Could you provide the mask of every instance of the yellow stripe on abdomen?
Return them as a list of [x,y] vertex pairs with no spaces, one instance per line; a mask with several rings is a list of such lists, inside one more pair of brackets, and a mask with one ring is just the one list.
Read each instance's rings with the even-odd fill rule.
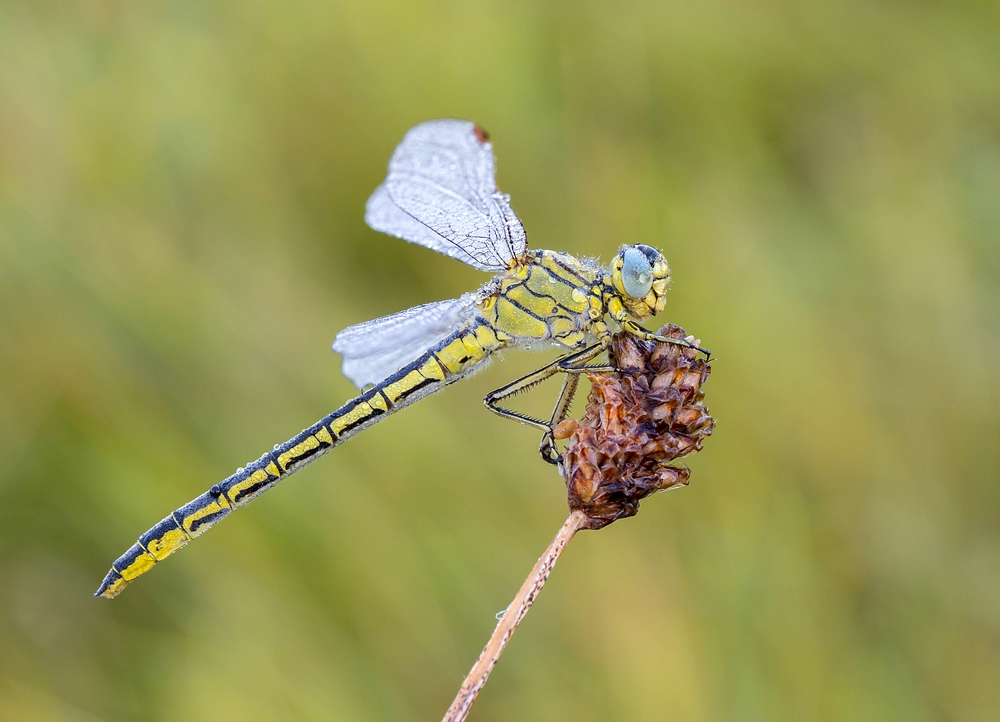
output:
[[95,595],[112,598],[122,591],[127,584],[213,526],[234,510],[248,503],[283,479],[383,417],[464,376],[481,363],[494,351],[506,345],[502,335],[478,319],[427,351],[424,355],[288,441],[282,444],[169,515],[139,538],[138,542],[115,562]]

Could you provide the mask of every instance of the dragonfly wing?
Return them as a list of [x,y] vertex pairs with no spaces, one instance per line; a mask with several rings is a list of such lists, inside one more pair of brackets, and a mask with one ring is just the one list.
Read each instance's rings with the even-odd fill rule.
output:
[[377,383],[420,356],[429,348],[447,336],[459,325],[475,312],[477,293],[468,293],[459,298],[426,304],[346,328],[337,335],[332,349],[343,356],[343,374],[360,388],[370,383]]
[[522,225],[510,206],[509,197],[496,189],[493,148],[484,131],[467,120],[434,120],[418,125],[408,132],[393,154],[386,180],[374,193],[367,204],[366,221],[373,228],[427,247],[486,271],[502,271],[526,250],[526,236]]

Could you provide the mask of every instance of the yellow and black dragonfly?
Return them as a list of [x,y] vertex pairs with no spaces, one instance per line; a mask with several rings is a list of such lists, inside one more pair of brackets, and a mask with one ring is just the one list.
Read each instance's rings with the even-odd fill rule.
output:
[[[496,189],[493,149],[487,134],[472,122],[448,119],[425,122],[409,130],[389,161],[388,176],[367,202],[366,221],[372,228],[443,253],[495,276],[480,288],[457,299],[426,304],[345,329],[338,334],[332,348],[343,356],[343,372],[363,392],[308,428],[220,482],[152,527],[114,564],[95,595],[113,598],[132,580],[295,471],[386,416],[482,368],[495,351],[555,344],[566,352],[544,367],[487,395],[484,402],[494,413],[542,429],[541,455],[550,463],[559,461],[551,429],[567,413],[581,371],[598,367],[586,365],[609,347],[611,335],[608,320],[640,338],[691,345],[691,341],[655,337],[636,322],[662,311],[670,279],[668,265],[661,253],[644,244],[623,246],[607,268],[563,253],[527,249],[525,230],[509,204],[509,197]],[[548,422],[501,407],[502,401],[558,373],[567,374],[557,404]]]

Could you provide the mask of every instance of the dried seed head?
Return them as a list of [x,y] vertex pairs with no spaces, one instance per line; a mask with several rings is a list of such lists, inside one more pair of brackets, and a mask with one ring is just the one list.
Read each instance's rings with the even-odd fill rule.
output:
[[[640,500],[655,492],[687,484],[690,472],[687,468],[670,466],[674,460],[701,449],[704,438],[712,433],[715,422],[703,404],[701,387],[710,374],[710,365],[693,350],[675,344],[648,342],[626,333],[617,333],[612,342],[611,361],[622,373],[599,372],[588,374],[593,386],[583,419],[579,421],[567,420],[555,429],[556,438],[569,438],[567,449],[562,455],[561,470],[567,485],[570,509],[584,511],[588,518],[587,528],[600,528],[620,518],[637,514]],[[658,331],[658,335],[681,339],[685,338],[684,330],[669,324]]]

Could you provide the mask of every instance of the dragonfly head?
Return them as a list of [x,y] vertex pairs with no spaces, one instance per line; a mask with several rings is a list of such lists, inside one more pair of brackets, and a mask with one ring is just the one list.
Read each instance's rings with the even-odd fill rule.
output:
[[659,312],[664,308],[670,280],[669,268],[666,260],[660,252],[649,246],[641,244],[622,247],[611,263],[611,280],[630,315],[639,320]]

